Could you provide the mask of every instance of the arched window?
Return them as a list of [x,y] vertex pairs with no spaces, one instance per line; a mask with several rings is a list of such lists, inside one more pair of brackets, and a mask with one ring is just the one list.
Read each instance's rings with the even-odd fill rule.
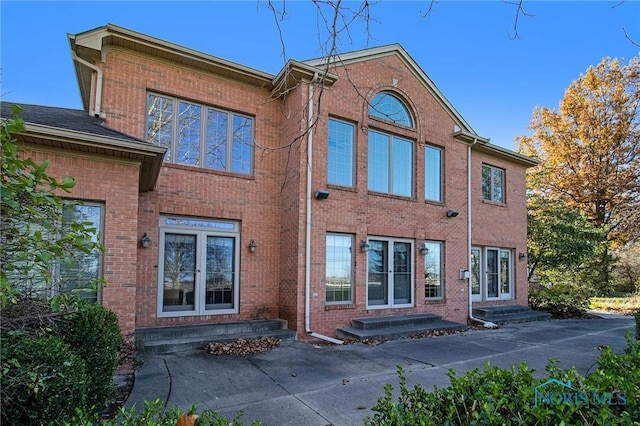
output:
[[369,115],[375,117],[409,127],[413,127],[413,121],[408,109],[402,101],[392,94],[385,92],[380,92],[372,100],[369,106]]

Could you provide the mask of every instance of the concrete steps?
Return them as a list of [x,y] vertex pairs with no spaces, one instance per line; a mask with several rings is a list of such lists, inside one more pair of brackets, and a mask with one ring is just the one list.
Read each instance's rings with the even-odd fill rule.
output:
[[211,342],[227,342],[234,341],[240,338],[247,339],[256,339],[262,337],[275,337],[282,340],[296,340],[296,332],[287,329],[287,321],[280,319],[267,320],[243,321],[240,322],[174,326],[168,327],[159,327],[137,328],[135,332],[136,338],[136,347],[139,352],[150,354],[161,354],[177,352],[200,348]]
[[509,323],[547,320],[551,318],[551,314],[544,312],[532,310],[530,306],[512,305],[506,305],[502,306],[473,308],[473,315],[477,318],[495,323]]
[[337,335],[339,339],[362,341],[368,339],[375,339],[381,341],[400,339],[434,331],[447,331],[464,330],[468,328],[466,324],[443,320],[440,316],[430,314],[408,314],[402,315],[371,317],[351,319],[352,327],[337,328]]

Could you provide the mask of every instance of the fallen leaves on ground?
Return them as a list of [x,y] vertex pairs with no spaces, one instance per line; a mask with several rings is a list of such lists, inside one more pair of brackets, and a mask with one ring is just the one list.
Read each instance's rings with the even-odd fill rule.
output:
[[204,346],[204,349],[209,353],[215,355],[240,355],[244,356],[260,352],[265,352],[278,346],[281,340],[274,337],[263,337],[256,339],[245,339],[241,338],[232,342],[212,342]]

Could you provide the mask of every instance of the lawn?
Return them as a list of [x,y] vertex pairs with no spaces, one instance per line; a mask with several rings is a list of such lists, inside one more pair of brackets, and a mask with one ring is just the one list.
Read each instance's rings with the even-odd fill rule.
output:
[[604,311],[621,314],[631,314],[640,309],[640,293],[631,294],[619,293],[615,293],[608,297],[594,297],[590,299],[590,309],[600,311]]

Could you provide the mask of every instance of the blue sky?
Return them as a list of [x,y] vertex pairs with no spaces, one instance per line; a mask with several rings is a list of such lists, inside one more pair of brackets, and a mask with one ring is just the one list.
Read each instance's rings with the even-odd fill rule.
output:
[[[513,148],[513,137],[529,133],[527,128],[535,106],[557,107],[570,83],[606,56],[628,59],[639,54],[640,49],[626,38],[623,27],[636,42],[640,42],[640,1],[555,2],[524,0],[524,10],[529,16],[520,15],[517,26],[519,38],[514,39],[516,5],[498,1],[439,1],[428,18],[421,15],[429,6],[429,1],[398,1],[384,0],[372,5],[368,36],[363,22],[354,23],[349,33],[341,35],[339,49],[343,52],[398,42],[402,45],[477,133],[504,147]],[[273,74],[280,70],[285,61],[274,17],[264,1],[199,1],[195,2],[147,1],[138,2],[110,1],[41,2],[4,0],[0,2],[1,22],[1,100],[74,108],[82,108],[66,34],[82,32],[110,23]],[[320,43],[327,37],[311,1],[289,1],[285,3],[287,17],[281,24],[287,58],[302,60],[321,56]],[[343,2],[346,7],[355,7],[360,2]],[[281,8],[282,1],[273,0]]]

